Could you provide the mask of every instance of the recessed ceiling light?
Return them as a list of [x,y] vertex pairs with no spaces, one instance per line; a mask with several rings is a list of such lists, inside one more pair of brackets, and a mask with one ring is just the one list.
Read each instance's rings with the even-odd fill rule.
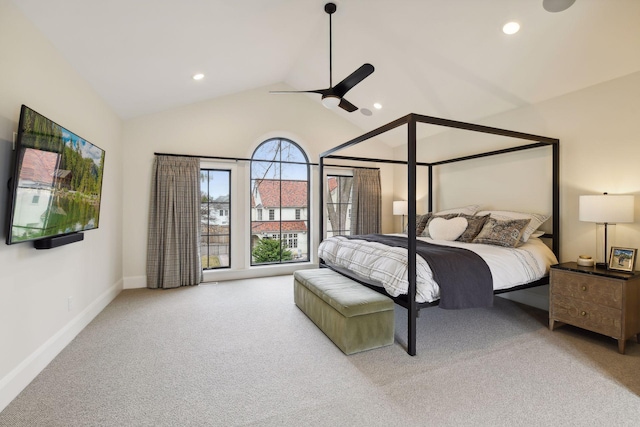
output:
[[193,75],[192,79],[193,78],[195,80],[202,80],[204,78],[204,74],[200,73]]
[[379,109],[383,108],[381,107],[383,106],[379,103],[375,103],[373,104],[374,108]]
[[503,26],[503,32],[506,34],[510,35],[514,34],[518,32],[520,28],[520,25],[516,22],[511,21],[513,22],[509,22]]

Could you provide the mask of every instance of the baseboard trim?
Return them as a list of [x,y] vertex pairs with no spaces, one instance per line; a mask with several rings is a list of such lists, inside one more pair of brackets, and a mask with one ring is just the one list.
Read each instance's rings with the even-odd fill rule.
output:
[[239,270],[220,269],[212,270],[205,270],[203,273],[203,283],[245,279],[276,276],[292,274],[298,270],[314,268],[319,268],[317,263],[295,263],[291,264],[287,264],[263,266],[255,266],[250,268]]
[[123,289],[133,289],[146,288],[147,286],[146,280],[146,276],[134,276],[130,277],[126,277],[124,278],[124,282]]
[[100,296],[24,360],[15,368],[0,380],[0,413],[17,396],[93,319],[123,290],[123,281],[122,279],[104,292]]
[[[277,265],[261,266],[256,266],[249,268],[237,270],[227,269],[204,270],[203,274],[203,283],[218,282],[223,281],[275,276],[290,274],[297,270],[313,268],[318,268],[318,263],[298,263]],[[125,277],[123,289],[138,289],[147,287],[147,275],[142,276],[133,276]]]

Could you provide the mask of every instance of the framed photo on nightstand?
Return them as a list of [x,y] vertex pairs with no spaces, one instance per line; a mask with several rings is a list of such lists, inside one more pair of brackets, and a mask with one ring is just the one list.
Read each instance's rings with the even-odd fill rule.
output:
[[635,268],[635,264],[637,252],[636,248],[630,248],[612,247],[608,264],[608,268],[611,270],[617,270],[622,271],[633,272]]

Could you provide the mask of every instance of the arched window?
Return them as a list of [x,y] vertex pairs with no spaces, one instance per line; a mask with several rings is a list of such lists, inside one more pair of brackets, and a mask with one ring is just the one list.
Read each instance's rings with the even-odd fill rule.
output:
[[259,145],[253,153],[251,160],[251,265],[274,264],[309,261],[309,169],[308,158],[302,149],[294,142],[283,138],[272,138]]

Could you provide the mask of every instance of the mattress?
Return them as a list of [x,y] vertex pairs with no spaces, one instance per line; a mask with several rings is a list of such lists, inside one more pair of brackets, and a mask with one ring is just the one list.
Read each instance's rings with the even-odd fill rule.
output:
[[[318,255],[327,265],[348,270],[358,278],[383,288],[393,297],[408,293],[408,279],[407,250],[399,247],[392,247],[355,238],[348,239],[342,236],[333,236],[320,243]],[[478,254],[487,264],[492,274],[494,291],[507,289],[531,283],[548,275],[550,266],[558,262],[556,257],[547,245],[538,238],[531,238],[525,243],[515,248],[509,248],[492,245],[435,240],[429,238],[420,237],[416,239],[435,244],[465,248]],[[440,296],[440,288],[434,279],[428,264],[422,257],[416,255],[416,301],[429,303],[438,300]]]

